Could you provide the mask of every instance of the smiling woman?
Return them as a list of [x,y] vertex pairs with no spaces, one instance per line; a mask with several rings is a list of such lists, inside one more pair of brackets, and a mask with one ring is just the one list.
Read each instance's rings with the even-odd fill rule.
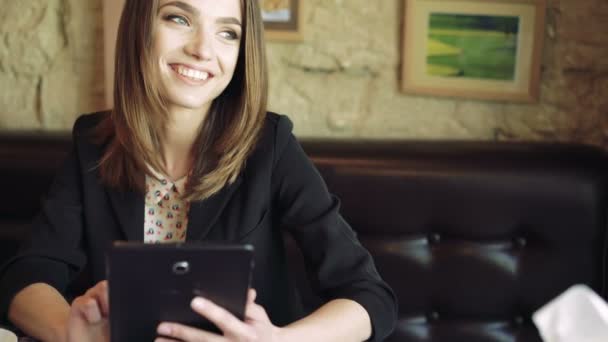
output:
[[[114,93],[114,109],[99,127],[103,139],[116,133],[117,143],[106,151],[100,169],[102,179],[109,185],[115,187],[135,186],[143,190],[143,184],[135,171],[147,163],[157,170],[163,170],[178,179],[191,172],[189,197],[202,199],[211,196],[227,183],[235,180],[244,159],[250,151],[265,117],[267,92],[267,77],[264,48],[259,22],[246,20],[260,13],[255,2],[243,7],[239,0],[224,1],[220,4],[213,1],[126,1],[117,40]],[[163,148],[158,143],[164,133],[148,127],[169,127],[180,130],[180,122],[192,138],[200,140],[194,147],[199,158],[192,160],[188,158],[170,162],[174,170],[165,170],[159,157],[153,155]],[[122,146],[135,147],[130,160],[123,161],[121,155],[126,152]],[[169,126],[167,113],[173,113],[180,119]],[[197,73],[208,76],[205,80],[196,80],[189,76]],[[133,172],[119,172],[125,166]],[[144,72],[138,74],[131,71],[139,69]],[[221,146],[212,146],[213,139]],[[183,148],[188,144],[177,142]]]
[[170,112],[186,109],[208,111],[212,101],[220,95],[230,82],[234,74],[239,53],[241,30],[241,9],[238,1],[223,1],[213,5],[204,13],[185,2],[172,1],[164,3],[159,7],[152,53],[152,58],[157,58],[158,73],[163,96],[168,104]]
[[[292,133],[292,124],[286,116],[267,112],[267,75],[261,13],[257,0],[126,0],[117,35],[112,110],[83,116],[76,121],[73,133],[74,147],[59,173],[33,229],[32,237],[19,254],[0,270],[0,315],[39,340],[107,341],[109,309],[104,255],[115,240],[145,243],[215,242],[253,245],[255,268],[242,322],[219,305],[197,295],[191,302],[191,309],[220,328],[221,335],[173,322],[161,322],[154,333],[159,341],[343,341],[382,340],[391,332],[396,320],[396,300],[391,290],[379,275],[371,257],[339,212],[339,201],[331,195]],[[315,288],[325,303],[313,313],[303,312],[285,260],[283,233],[291,234],[300,247]],[[65,298],[77,297],[70,305]]]

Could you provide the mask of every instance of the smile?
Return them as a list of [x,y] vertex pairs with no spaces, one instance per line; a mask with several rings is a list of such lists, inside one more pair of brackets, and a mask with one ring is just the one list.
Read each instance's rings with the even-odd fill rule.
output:
[[178,74],[194,81],[203,81],[207,80],[210,76],[210,74],[206,72],[189,68],[186,67],[182,65],[171,65],[172,69],[178,73]]

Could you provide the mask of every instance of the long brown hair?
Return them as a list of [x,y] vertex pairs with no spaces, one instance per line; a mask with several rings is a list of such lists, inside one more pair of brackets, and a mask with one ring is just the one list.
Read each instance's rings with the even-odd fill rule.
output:
[[[97,127],[98,138],[108,144],[99,164],[102,182],[108,186],[122,190],[135,189],[144,192],[144,173],[149,173],[146,163],[158,170],[164,171],[159,154],[160,148],[159,135],[167,121],[167,107],[161,94],[155,65],[151,53],[159,0],[126,0],[118,30],[115,59],[114,107],[110,114]],[[197,137],[192,151],[194,162],[190,175],[186,197],[191,200],[201,200],[209,197],[236,180],[248,157],[254,148],[265,120],[267,103],[268,83],[262,20],[257,0],[241,0],[243,15],[243,31],[238,59],[234,75],[227,87],[213,102]]]

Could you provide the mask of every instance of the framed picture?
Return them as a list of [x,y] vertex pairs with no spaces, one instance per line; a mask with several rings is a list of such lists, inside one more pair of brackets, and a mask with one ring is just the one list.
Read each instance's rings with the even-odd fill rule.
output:
[[403,92],[409,93],[493,100],[531,102],[537,101],[539,94],[540,64],[543,41],[546,0],[405,0],[405,9],[402,54],[401,87]]
[[302,8],[300,0],[260,0],[260,4],[265,28],[266,38],[270,40],[297,41],[301,39]]

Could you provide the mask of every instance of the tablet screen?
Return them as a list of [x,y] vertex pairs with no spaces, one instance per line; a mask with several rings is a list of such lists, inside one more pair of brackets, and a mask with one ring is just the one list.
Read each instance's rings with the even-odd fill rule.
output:
[[107,275],[109,288],[111,340],[115,342],[134,341],[151,341],[157,336],[156,329],[159,323],[164,321],[177,322],[207,330],[218,331],[215,327],[190,308],[190,302],[196,296],[202,296],[225,308],[237,317],[243,320],[248,288],[250,284],[253,265],[253,245],[225,245],[201,243],[152,244],[116,242],[107,255]]

